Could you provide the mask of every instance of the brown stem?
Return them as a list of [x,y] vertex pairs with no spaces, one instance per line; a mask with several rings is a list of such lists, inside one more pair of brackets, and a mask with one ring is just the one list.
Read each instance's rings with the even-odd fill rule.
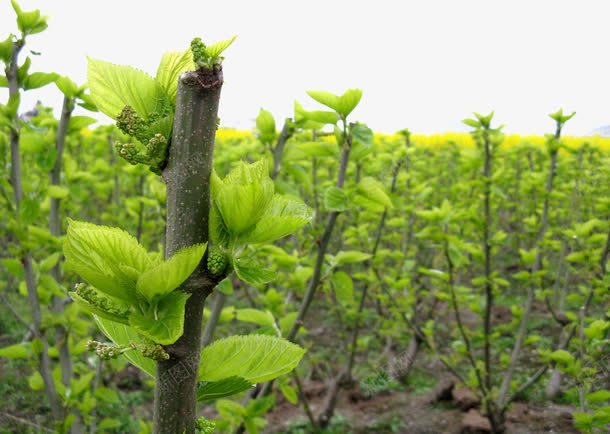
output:
[[[138,211],[138,219],[136,235],[136,239],[140,242],[141,240],[143,229],[144,205],[143,201],[140,200]],[[138,183],[138,192],[140,197],[144,197],[144,187],[146,179],[146,175],[140,175]]]
[[[321,279],[321,274],[325,255],[339,212],[335,211],[331,211],[328,217],[327,223],[322,237],[318,243],[318,251],[314,271],[307,288],[305,296],[302,302],[295,321],[287,336],[288,340],[293,341],[303,323]],[[351,145],[347,144],[343,146],[339,170],[336,186],[341,189],[344,185]]]
[[[301,303],[296,319],[286,337],[290,341],[294,342],[299,330],[303,326],[305,318],[321,280],[325,254],[337,219],[340,213],[337,211],[331,211],[328,216],[328,219],[322,236],[318,242],[318,251],[312,276],[309,281],[304,298]],[[345,182],[352,142],[351,136],[347,132],[347,126],[344,122],[344,130],[345,143],[343,143],[337,178],[336,185],[338,188],[342,188]],[[260,389],[258,389],[252,393],[251,397],[264,396],[271,392],[273,381],[269,381]],[[243,432],[244,429],[243,424],[236,432]]]
[[[55,163],[50,175],[50,184],[54,186],[59,186],[61,182],[61,177],[62,163],[65,141],[67,133],[69,121],[71,117],[74,106],[74,101],[70,98],[64,95],[63,106],[56,134],[56,149],[57,153]],[[69,349],[68,336],[66,329],[59,325],[56,329],[56,336],[59,347],[59,353],[62,382],[68,388],[73,374],[72,362]],[[49,226],[50,234],[57,238],[61,237],[60,205],[61,199],[53,197],[50,202]],[[64,311],[64,301],[60,298],[54,297],[52,310],[60,314]],[[60,265],[58,261],[51,271],[51,274],[56,281],[61,284],[61,278]]]
[[276,179],[278,175],[280,170],[282,154],[286,143],[293,133],[292,120],[288,117],[284,122],[284,124],[279,136],[277,144],[273,150],[273,168],[271,176],[272,179]]
[[[163,172],[163,178],[167,187],[167,215],[165,257],[169,258],[180,249],[208,241],[208,222],[210,203],[210,184],[218,108],[222,83],[222,68],[216,67],[212,70],[199,70],[182,74],[179,79],[174,123],[167,165]],[[217,283],[207,277],[206,257],[182,286],[181,290],[192,294],[186,303],[183,335],[173,344],[165,348],[170,355],[170,360],[157,362],[154,410],[154,434],[196,434],[196,394],[200,356],[201,327],[204,302]]]
[[[51,411],[54,420],[61,421],[63,417],[63,410],[53,381],[51,361],[48,352],[48,343],[42,329],[42,317],[35,274],[34,272],[31,253],[22,247],[21,260],[24,271],[25,280],[32,317],[32,330],[36,338],[40,340],[42,348],[38,356],[39,360],[39,371],[43,380]],[[17,112],[13,117],[10,130],[11,170],[10,179],[14,194],[16,218],[18,218],[23,198],[20,145],[19,141],[20,135],[20,127]],[[23,38],[13,43],[11,60],[5,71],[9,89],[9,98],[19,98],[18,56],[25,43]]]
[[311,410],[307,397],[304,392],[303,386],[297,373],[293,370],[292,376],[295,381],[297,388],[298,395],[303,405],[305,412],[312,427],[313,432],[316,433],[319,431],[319,428]]
[[482,378],[480,371],[475,359],[473,350],[468,335],[467,335],[462,321],[455,289],[454,276],[454,267],[453,262],[449,253],[448,242],[446,239],[444,245],[444,255],[447,263],[449,280],[448,283],[450,292],[451,302],[459,332],[464,342],[467,357],[475,373],[477,380],[477,385],[481,392],[483,398],[487,398],[487,390]]
[[[50,184],[58,187],[61,183],[62,162],[68,128],[74,107],[74,100],[64,95],[62,109],[56,133],[56,160],[50,174]],[[62,381],[65,387],[69,387],[74,374],[71,355],[69,345],[69,335],[67,329],[60,324],[55,328],[56,332],[56,346],[58,347],[60,368]],[[61,199],[53,197],[50,203],[49,228],[51,235],[57,238],[61,237],[61,228],[60,209]],[[79,412],[74,409],[71,411],[75,418],[70,429],[71,434],[76,434],[84,432]],[[54,296],[52,302],[51,310],[59,315],[63,314],[65,305],[65,300],[61,297]],[[62,280],[59,260],[50,272],[52,276],[61,286]]]
[[490,234],[492,221],[491,218],[491,203],[492,162],[491,147],[489,136],[487,129],[484,133],[484,167],[483,180],[485,188],[484,191],[484,210],[483,239],[485,283],[485,304],[484,327],[484,358],[485,380],[485,386],[487,390],[491,390],[491,380],[492,376],[491,365],[490,343],[491,327],[491,317],[494,300],[491,271],[491,249]]
[[[521,319],[515,343],[511,354],[511,358],[500,388],[497,401],[497,407],[501,409],[506,407],[510,387],[517,364],[525,337],[535,295],[535,289],[531,281],[528,285],[525,306]],[[557,150],[551,152],[550,166],[546,186],[541,224],[536,243],[538,249],[531,273],[534,274],[541,270],[543,261],[542,252],[542,243],[546,234],[548,224],[549,206],[550,198],[553,188],[553,182],[555,177],[557,164]],[[561,125],[558,123],[555,139],[558,140],[561,133]]]

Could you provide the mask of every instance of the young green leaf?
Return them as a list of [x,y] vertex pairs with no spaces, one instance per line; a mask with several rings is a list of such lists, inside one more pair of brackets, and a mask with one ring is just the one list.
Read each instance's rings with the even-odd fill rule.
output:
[[293,147],[302,152],[308,157],[334,157],[336,158],[339,154],[339,148],[336,142],[324,142],[321,141],[317,142],[306,142],[298,143]]
[[197,392],[197,400],[201,402],[210,401],[231,396],[254,387],[252,383],[238,376],[233,376],[214,382],[204,382],[199,385]]
[[235,238],[248,230],[252,229],[266,211],[273,198],[274,192],[274,185],[269,175],[266,159],[252,164],[241,162],[222,180],[216,175],[212,174],[212,197],[227,230]]
[[355,263],[362,262],[366,260],[371,258],[371,254],[366,253],[358,251],[342,251],[338,252],[334,259],[338,265],[352,264]]
[[243,281],[248,283],[256,287],[263,285],[270,282],[275,279],[276,273],[272,271],[263,269],[261,265],[248,258],[238,258],[233,261],[234,268],[238,277]]
[[32,347],[30,342],[24,342],[0,348],[0,357],[10,359],[24,359],[28,358],[33,355],[32,351]]
[[69,121],[68,128],[68,133],[71,133],[79,131],[84,128],[88,127],[93,124],[97,122],[97,120],[93,118],[86,116],[71,116]]
[[59,74],[53,73],[36,72],[34,73],[28,74],[22,84],[24,90],[29,90],[39,88],[47,85],[54,82],[59,78]]
[[255,420],[257,416],[262,416],[272,408],[275,404],[275,395],[271,395],[254,399],[249,401],[246,407],[246,411],[248,415],[248,420]]
[[[116,344],[120,346],[128,346],[132,343],[143,344],[147,343],[132,327],[95,316],[93,316],[99,328],[105,336],[112,340]],[[156,369],[154,360],[144,357],[139,351],[128,351],[123,354],[130,362],[154,378]]]
[[141,274],[137,280],[136,289],[149,301],[168,294],[178,287],[189,277],[199,264],[203,256],[206,249],[207,243],[194,245],[180,250],[168,260],[148,269]]
[[334,110],[344,119],[353,111],[358,104],[362,96],[362,89],[348,89],[340,96],[324,91],[307,91],[308,95],[318,102]]
[[[14,35],[10,34],[5,40],[0,42],[0,60],[4,62],[5,64],[9,64],[11,59],[13,48],[13,43]],[[2,87],[7,87],[8,83],[6,85],[2,85]],[[3,75],[2,77],[6,80],[6,77]]]
[[208,56],[213,59],[219,58],[222,53],[234,42],[237,37],[238,36],[234,36],[230,39],[226,40],[222,40],[210,45],[206,46],[205,50],[207,55]]
[[17,22],[19,30],[25,35],[30,35],[42,32],[47,28],[47,16],[41,16],[39,9],[27,12],[23,11],[15,0],[11,0],[12,7],[17,15]]
[[244,308],[242,309],[235,309],[235,318],[239,321],[256,324],[262,327],[265,326],[272,326],[276,323],[273,314],[269,311],[264,311],[252,308]]
[[313,216],[313,210],[299,200],[286,196],[277,195],[274,195],[270,205],[262,217],[251,231],[239,236],[239,241],[243,243],[261,243],[274,241],[284,237],[294,232],[310,222]]
[[258,130],[259,135],[258,136],[262,143],[267,144],[271,144],[275,140],[276,136],[276,124],[272,114],[268,111],[260,108],[259,114],[256,119],[256,126]]
[[324,195],[324,207],[329,211],[335,211],[340,212],[345,211],[348,207],[348,198],[344,190],[334,186],[331,186],[325,190]]
[[60,91],[68,98],[73,98],[78,94],[79,88],[77,84],[68,77],[64,76],[60,76],[55,80],[55,84]]
[[129,317],[129,322],[131,326],[144,336],[156,343],[163,345],[168,345],[174,343],[183,333],[184,325],[185,303],[191,295],[183,292],[175,291],[162,298],[155,304],[151,306],[143,313],[132,313]]
[[339,97],[331,92],[323,91],[318,91],[312,90],[307,92],[307,94],[316,101],[338,112],[339,102]]
[[39,267],[40,267],[40,271],[45,272],[49,272],[58,262],[60,258],[60,252],[55,252],[40,262]]
[[378,205],[383,208],[393,208],[392,201],[385,191],[383,184],[371,177],[364,177],[357,186],[356,191],[357,195],[360,196],[368,201]]
[[165,91],[170,101],[175,104],[179,77],[183,72],[195,70],[197,68],[192,59],[192,53],[190,49],[182,52],[166,52],[162,57],[158,67],[155,79]]
[[337,300],[345,307],[351,307],[354,303],[354,291],[353,282],[350,276],[346,273],[342,271],[338,271],[333,274],[331,280]]
[[295,122],[303,128],[314,129],[321,129],[324,125],[328,124],[335,125],[339,119],[339,118],[336,112],[318,110],[310,111],[305,110],[299,102],[295,100],[294,105],[294,116]]
[[293,387],[288,384],[280,384],[279,386],[282,394],[286,399],[289,402],[295,406],[298,402],[298,396],[296,391]]
[[297,365],[305,353],[304,349],[284,339],[265,335],[251,335],[249,336],[234,336],[216,341],[204,349],[201,354],[201,362],[199,370],[199,379],[206,381],[217,381],[234,376],[238,376],[252,383],[268,381],[276,378],[293,370]]
[[150,114],[163,112],[170,103],[164,88],[154,79],[144,72],[129,66],[117,65],[104,61],[88,58],[88,82],[92,98],[99,110],[114,120],[126,106],[131,106],[144,120],[148,120]]

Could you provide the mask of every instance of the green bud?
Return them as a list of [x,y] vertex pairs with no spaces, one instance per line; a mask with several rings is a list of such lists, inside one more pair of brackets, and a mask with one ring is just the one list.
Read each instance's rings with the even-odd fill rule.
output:
[[225,277],[227,273],[228,264],[229,262],[226,253],[221,249],[217,247],[212,247],[209,252],[207,262],[207,267],[209,272],[212,277],[219,279]]
[[204,417],[201,417],[197,419],[196,424],[196,430],[197,434],[211,434],[215,431],[216,427],[215,423],[209,420]]

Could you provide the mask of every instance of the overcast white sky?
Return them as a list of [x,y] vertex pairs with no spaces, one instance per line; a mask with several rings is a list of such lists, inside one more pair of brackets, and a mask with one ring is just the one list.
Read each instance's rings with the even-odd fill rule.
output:
[[[480,0],[377,1],[302,0],[244,1],[228,0],[209,1],[73,0],[20,0],[24,10],[37,8],[50,17],[48,31],[30,38],[29,48],[43,53],[34,59],[31,71],[57,71],[81,83],[86,80],[86,56],[136,66],[153,74],[163,51],[185,49],[194,35],[211,42],[238,34],[238,39],[226,53],[225,80],[220,111],[221,125],[250,129],[261,106],[271,111],[277,119],[292,115],[293,102],[296,98],[310,108],[317,107],[304,92],[312,88],[340,92],[349,87],[361,87],[365,94],[352,118],[368,123],[374,130],[390,132],[407,127],[415,132],[426,133],[467,130],[460,121],[474,111],[486,112],[495,109],[497,121],[505,124],[508,132],[541,133],[552,130],[552,122],[545,116],[559,107],[578,113],[566,128],[566,134],[586,134],[594,128],[610,123],[610,1],[515,0],[509,1]],[[29,91],[23,106],[28,107],[37,99],[55,107],[61,107],[61,95],[54,85],[44,89]],[[16,30],[14,16],[8,0],[0,2],[0,37]],[[6,100],[7,91],[3,90],[2,101]]]

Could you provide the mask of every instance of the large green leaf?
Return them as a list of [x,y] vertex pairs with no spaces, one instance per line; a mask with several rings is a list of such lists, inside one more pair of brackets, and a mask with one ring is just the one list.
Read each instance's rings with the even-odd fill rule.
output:
[[252,383],[240,377],[234,376],[213,382],[205,382],[199,385],[197,392],[197,401],[210,401],[234,395],[243,391],[250,389],[253,385]]
[[118,116],[125,106],[130,105],[146,121],[152,112],[161,112],[169,103],[168,97],[163,87],[154,79],[144,72],[129,66],[117,65],[104,61],[88,58],[88,82],[90,89],[91,97],[100,111],[114,119]]
[[136,286],[138,292],[150,301],[157,297],[168,294],[178,287],[189,277],[199,264],[206,248],[207,243],[195,245],[182,249],[175,254],[168,260],[148,269],[139,276]]
[[166,345],[174,343],[184,333],[184,325],[185,305],[190,295],[183,292],[176,291],[165,296],[143,313],[132,313],[129,317],[129,324],[144,336],[150,339],[157,344]]
[[[93,316],[102,333],[116,344],[122,346],[127,346],[133,343],[141,344],[143,345],[147,343],[132,327],[95,316]],[[154,378],[156,369],[155,362],[151,359],[145,357],[137,350],[128,351],[123,354],[130,362]]]
[[181,52],[166,52],[162,57],[158,67],[155,79],[163,88],[171,101],[175,102],[177,91],[179,77],[183,72],[195,70],[197,68],[193,61],[191,49]]
[[299,200],[294,199],[290,197],[275,194],[270,205],[266,212],[256,224],[252,231],[239,236],[239,240],[244,243],[259,243],[270,242],[279,239],[292,233],[299,229],[311,221],[313,214],[312,209]]
[[201,362],[199,370],[199,379],[206,381],[217,381],[234,376],[238,376],[252,383],[269,381],[289,372],[295,368],[305,353],[304,349],[282,338],[263,335],[252,335],[248,336],[234,336],[219,340],[204,348],[201,354]]
[[81,275],[87,282],[101,291],[123,300],[135,301],[135,282],[137,278],[134,274],[141,273],[153,265],[152,261],[146,250],[138,243],[136,239],[121,229],[70,220],[63,248],[66,259],[65,266]]

